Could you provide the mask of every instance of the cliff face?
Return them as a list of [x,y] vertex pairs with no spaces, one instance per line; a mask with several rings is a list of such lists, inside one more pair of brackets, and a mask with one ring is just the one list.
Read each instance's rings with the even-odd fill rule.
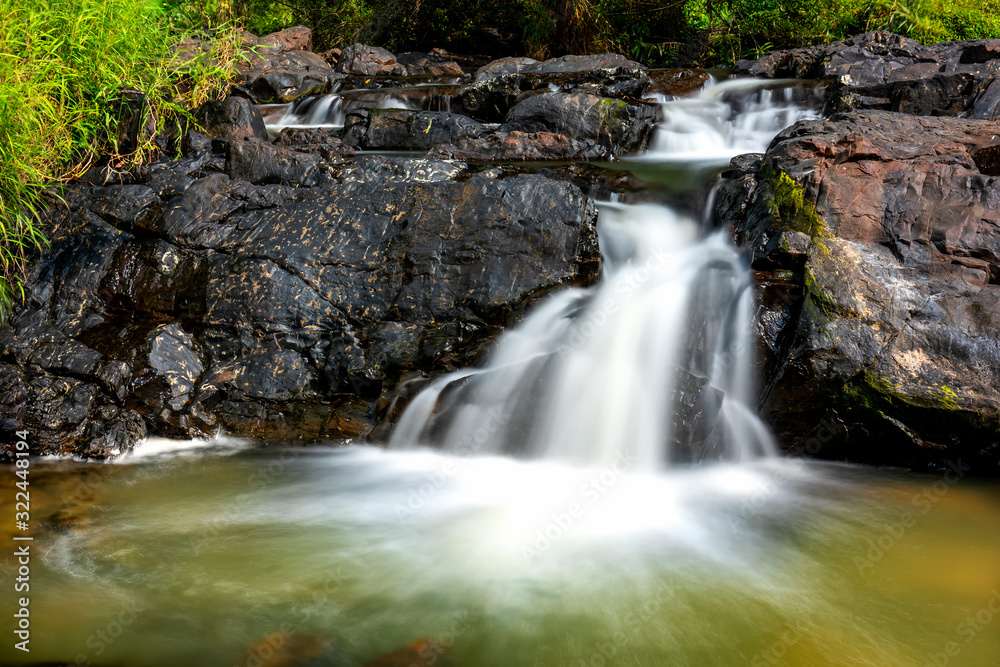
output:
[[[764,296],[759,328],[766,352],[763,412],[785,448],[833,457],[897,465],[941,465],[959,460],[995,474],[1000,470],[1000,176],[996,160],[1000,147],[999,115],[978,113],[995,77],[964,95],[954,94],[942,108],[910,109],[913,113],[866,109],[834,114],[825,120],[799,123],[778,136],[764,155],[737,158],[726,175],[715,213],[750,248]],[[976,67],[980,77],[996,76],[1000,44],[978,43],[926,46],[906,44],[888,54],[845,43],[791,53],[775,54],[746,69],[780,74],[773,63],[797,63],[822,51],[826,59],[818,72],[803,65],[796,73],[837,74],[843,68],[854,79],[876,71],[897,82],[916,65],[898,62],[907,48],[953,55],[956,69]],[[831,103],[841,100],[848,85],[831,91]]]

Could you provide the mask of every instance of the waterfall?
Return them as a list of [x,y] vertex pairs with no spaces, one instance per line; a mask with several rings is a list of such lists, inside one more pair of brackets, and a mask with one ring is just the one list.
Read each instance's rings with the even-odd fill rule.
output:
[[392,435],[390,447],[437,443],[449,450],[465,453],[517,453],[584,464],[610,464],[620,460],[640,469],[654,470],[670,463],[712,459],[742,461],[773,452],[769,435],[752,410],[752,341],[749,331],[753,305],[748,270],[723,231],[702,236],[696,223],[663,206],[602,204],[599,229],[605,274],[599,285],[589,289],[569,289],[551,297],[517,327],[504,334],[488,363],[481,369],[457,371],[436,380],[410,403]]
[[[457,453],[511,454],[591,465],[610,465],[620,461],[635,469],[656,470],[669,465],[707,460],[744,461],[775,453],[771,436],[754,411],[752,316],[754,307],[750,272],[724,230],[711,231],[665,206],[602,203],[598,227],[603,263],[602,281],[594,287],[568,289],[543,301],[520,325],[504,333],[483,368],[461,370],[436,379],[411,401],[389,439],[392,449],[432,444]],[[819,115],[796,104],[796,90],[749,79],[710,85],[693,99],[664,100],[664,117],[646,160],[679,161],[727,160],[738,153],[764,150],[774,135],[789,124]]]
[[647,160],[694,161],[726,161],[733,156],[744,153],[764,152],[773,137],[783,129],[799,121],[820,118],[819,112],[804,104],[816,89],[780,84],[788,82],[748,79],[731,79],[718,84],[712,79],[699,94],[690,98],[660,99],[664,120],[658,127],[649,151],[643,158]]
[[343,127],[345,119],[341,96],[336,94],[330,94],[314,97],[310,97],[299,100],[289,105],[284,105],[284,113],[275,113],[265,116],[265,125],[272,139],[278,135],[283,128],[321,128],[338,129]]

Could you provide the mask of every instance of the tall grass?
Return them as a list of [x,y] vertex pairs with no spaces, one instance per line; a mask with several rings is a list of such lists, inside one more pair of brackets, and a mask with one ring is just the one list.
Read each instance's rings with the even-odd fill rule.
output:
[[175,58],[171,46],[178,40],[178,27],[168,21],[161,5],[152,0],[0,0],[0,318],[9,310],[14,301],[23,296],[22,277],[27,253],[46,244],[39,213],[58,198],[58,185],[85,172],[97,155],[111,155],[113,164],[123,169],[147,159],[156,151],[153,133],[143,133],[127,146],[119,144],[117,127],[126,97],[142,99],[143,127],[154,126],[161,130],[169,117],[183,114],[185,107],[221,93],[234,57],[232,40],[221,39],[207,57],[184,61]]

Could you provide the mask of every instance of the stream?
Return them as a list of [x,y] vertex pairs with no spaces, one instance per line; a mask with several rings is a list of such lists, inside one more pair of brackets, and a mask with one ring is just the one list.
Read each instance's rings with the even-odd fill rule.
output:
[[[781,457],[752,407],[755,400],[750,329],[754,312],[749,268],[724,231],[661,204],[601,202],[599,229],[604,266],[599,284],[551,294],[501,337],[486,364],[436,379],[411,401],[384,448],[357,444],[301,447],[226,438],[188,442],[153,439],[112,465],[43,459],[32,464],[32,512],[41,526],[33,542],[30,659],[12,648],[13,618],[4,616],[0,664],[326,666],[391,665],[687,666],[724,665],[1000,666],[1000,484],[968,477],[960,460],[947,470],[924,474]],[[732,155],[763,150],[778,130],[818,113],[800,105],[794,84],[717,83],[691,99],[663,99],[664,118],[649,152],[618,165],[646,178],[651,172],[699,198]],[[342,126],[346,95],[268,111],[269,126]],[[706,433],[685,422],[685,382],[705,377],[719,419]],[[3,476],[3,507],[13,504],[15,477]],[[412,104],[408,91],[388,90],[385,97]],[[2,568],[13,579],[16,561],[8,552]],[[445,95],[427,104],[445,109]]]

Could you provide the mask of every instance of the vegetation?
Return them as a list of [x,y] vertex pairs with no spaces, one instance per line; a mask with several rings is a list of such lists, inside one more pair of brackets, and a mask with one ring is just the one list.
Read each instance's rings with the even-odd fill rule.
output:
[[420,0],[412,2],[385,0],[168,0],[173,10],[191,18],[207,22],[233,20],[259,35],[297,23],[311,26],[318,49],[342,46],[358,41],[380,45],[395,51],[442,47],[465,53],[524,54],[541,57],[573,53],[618,51],[652,65],[686,64],[723,65],[742,57],[755,57],[772,48],[785,48],[825,42],[876,29],[888,29],[926,43],[954,39],[1000,37],[1000,0]]
[[[397,52],[439,46],[461,53],[544,57],[615,50],[651,65],[721,65],[770,50],[829,41],[881,27],[928,43],[947,39],[1000,38],[1000,0],[415,0],[407,3],[396,0],[0,0],[0,316],[21,293],[20,279],[28,251],[46,244],[38,216],[49,200],[58,198],[57,185],[84,173],[100,155],[114,168],[125,170],[166,148],[155,140],[168,125],[184,121],[186,109],[223,94],[242,51],[241,28],[262,34],[300,23],[313,27],[316,50],[362,42],[385,46]],[[173,53],[177,43],[185,34],[211,38],[212,50]],[[138,132],[124,133],[120,125],[125,117]]]
[[[223,92],[239,48],[232,31],[219,33],[211,51],[194,58],[176,58],[172,49],[186,26],[166,14],[160,5],[149,0],[0,0],[0,315],[23,293],[20,281],[27,252],[45,244],[38,216],[47,203],[58,199],[57,185],[84,173],[98,156],[108,156],[110,168],[125,170],[148,159],[160,149],[153,139],[168,124],[184,117],[184,110]],[[143,129],[130,136],[119,124],[126,116],[134,121],[129,125]]]

